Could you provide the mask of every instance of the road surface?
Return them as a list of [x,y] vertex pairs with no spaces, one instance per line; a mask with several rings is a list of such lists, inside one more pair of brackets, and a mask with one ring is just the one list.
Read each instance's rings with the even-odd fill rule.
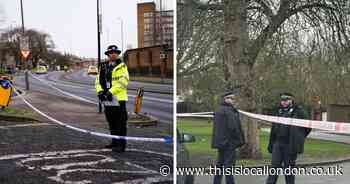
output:
[[[43,183],[69,183],[73,184],[98,183],[172,183],[173,179],[172,174],[166,176],[159,174],[160,168],[168,167],[173,168],[173,145],[159,142],[128,141],[126,153],[115,153],[108,149],[104,149],[105,145],[109,144],[110,140],[108,139],[78,132],[58,125],[36,113],[37,122],[12,122],[0,120],[0,183],[8,184]],[[58,120],[73,126],[92,131],[109,134],[108,127],[103,114],[97,113],[97,105],[78,100],[63,94],[47,86],[47,82],[62,90],[95,102],[97,101],[93,86],[62,81],[63,72],[52,72],[48,74],[37,76],[46,82],[41,82],[31,77],[31,90],[24,95],[28,101],[42,112]],[[133,127],[128,127],[128,136],[151,138],[158,138],[172,134],[172,95],[146,92],[144,97],[143,112],[147,112],[161,120],[157,127],[147,127],[143,128]],[[10,107],[30,110],[20,98],[16,97]],[[15,85],[24,88],[24,76],[18,76],[15,80]],[[130,90],[130,100],[128,104],[129,112],[133,107],[133,98],[136,91]]]

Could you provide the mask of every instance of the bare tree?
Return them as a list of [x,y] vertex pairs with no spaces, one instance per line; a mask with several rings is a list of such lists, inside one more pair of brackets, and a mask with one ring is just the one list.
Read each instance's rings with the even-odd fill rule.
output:
[[[257,93],[255,86],[259,77],[254,69],[260,64],[257,63],[259,55],[263,49],[276,48],[280,50],[279,55],[296,55],[298,50],[310,49],[310,56],[313,56],[315,49],[306,47],[312,45],[313,47],[326,48],[335,47],[341,52],[350,47],[350,25],[349,21],[350,3],[346,0],[251,0],[208,0],[208,2],[189,0],[187,2],[192,4],[192,9],[199,16],[196,20],[192,18],[191,22],[202,22],[200,26],[192,28],[192,34],[185,46],[178,56],[180,73],[186,75],[186,71],[194,72],[192,68],[199,69],[209,67],[212,65],[218,65],[217,59],[222,57],[222,62],[227,70],[223,70],[229,86],[241,86],[242,102],[240,106],[243,110],[256,111]],[[246,147],[242,150],[244,156],[251,158],[260,158],[259,137],[257,127],[257,123],[245,118],[243,122],[245,126],[248,143]],[[217,43],[219,50],[221,45],[223,45],[223,54],[221,57],[217,49],[212,53],[194,55],[192,54],[203,53],[203,46],[206,42]],[[306,43],[304,47],[296,45],[288,35],[301,39],[311,40],[312,44]],[[305,67],[299,64],[301,73],[311,71],[309,66]],[[304,84],[313,79],[309,78],[304,78]],[[286,53],[287,48],[292,48],[292,52]],[[191,56],[187,60],[184,56]],[[214,51],[210,49],[204,48],[208,51]],[[212,19],[207,19],[210,15]],[[210,29],[210,33],[205,32]],[[183,47],[180,43],[179,47]]]
[[[47,33],[44,33],[31,29],[25,31],[25,37],[26,35],[29,39],[29,45],[31,53],[29,57],[33,61],[34,67],[35,67],[40,58],[45,58],[48,53],[49,50],[54,48],[54,44],[51,38]],[[3,44],[3,45],[1,49],[4,53],[6,53],[15,57],[16,65],[17,66],[19,66],[23,63],[19,63],[21,57],[20,48],[20,38],[22,35],[22,30],[19,28],[14,28],[16,29],[9,30],[5,32],[0,35],[0,40]]]

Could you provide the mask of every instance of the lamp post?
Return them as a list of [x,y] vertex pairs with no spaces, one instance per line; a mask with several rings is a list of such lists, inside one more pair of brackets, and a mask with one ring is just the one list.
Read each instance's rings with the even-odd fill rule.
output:
[[[97,37],[98,53],[97,51],[98,55],[98,67],[100,72],[101,62],[101,56],[100,49],[101,51],[100,47],[101,47],[100,37],[102,24],[100,12],[100,2],[101,1],[97,0]],[[98,112],[101,113],[102,111],[102,105],[100,101],[99,100],[98,108]]]
[[[28,71],[27,56],[29,55],[25,56],[23,55],[24,64],[25,68],[25,82],[26,90],[29,90],[29,80]],[[23,37],[22,41],[27,40],[23,38],[25,38],[24,19],[23,8],[23,4],[22,0],[20,0],[21,12],[22,29],[22,37]],[[25,46],[29,46],[29,44],[29,43],[21,43],[21,45],[28,44],[28,45]],[[26,51],[29,51],[29,48],[24,48],[28,50]]]

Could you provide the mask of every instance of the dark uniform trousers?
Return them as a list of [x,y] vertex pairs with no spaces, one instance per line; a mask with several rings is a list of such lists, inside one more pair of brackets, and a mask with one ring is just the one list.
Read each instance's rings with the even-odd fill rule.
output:
[[[218,149],[218,158],[216,167],[219,168],[230,168],[234,167],[236,159],[235,157],[236,157],[235,149],[231,148],[224,148],[226,149],[221,148],[223,149]],[[221,184],[222,177],[224,173],[223,169],[219,174],[217,170],[214,179],[214,184]],[[233,175],[226,175],[226,184],[235,184]],[[233,172],[232,170],[231,172]]]
[[[111,135],[124,136],[128,135],[127,134],[127,121],[128,117],[126,107],[126,101],[119,101],[120,106],[105,106],[105,116],[108,122],[110,130]],[[112,143],[113,147],[116,147],[120,149],[125,149],[126,145],[126,140],[124,139],[112,139]]]
[[[289,145],[285,143],[281,143],[277,141],[277,142],[274,143],[272,153],[272,159],[271,164],[273,168],[286,168],[290,167],[293,168],[295,167],[297,157],[297,153],[293,154],[291,154],[289,149]],[[269,175],[266,184],[276,184],[278,177],[278,175]],[[285,183],[288,184],[294,184],[295,182],[295,176],[293,175],[285,175]],[[282,167],[282,163],[283,163],[283,167]]]

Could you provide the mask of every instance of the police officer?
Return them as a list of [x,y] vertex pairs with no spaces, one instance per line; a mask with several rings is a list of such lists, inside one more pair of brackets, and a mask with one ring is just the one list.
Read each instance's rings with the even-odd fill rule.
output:
[[[273,123],[272,125],[268,147],[268,151],[272,154],[272,159],[271,163],[272,167],[277,168],[282,168],[295,167],[297,155],[303,153],[305,139],[312,129],[302,127]],[[280,96],[280,104],[276,113],[275,116],[292,118],[303,119],[307,118],[306,112],[299,106],[294,103],[294,96],[289,93],[282,93]],[[266,184],[276,184],[278,177],[278,175],[269,175]],[[295,179],[294,175],[290,174],[291,175],[285,175],[286,184],[295,184]]]
[[[129,79],[129,75],[127,67],[125,63],[123,63],[119,56],[121,52],[116,45],[110,45],[105,53],[108,57],[108,61],[101,64],[98,74],[95,81],[95,86],[98,97],[100,101],[104,106],[105,116],[109,124],[110,131],[111,135],[126,136],[127,132],[127,118],[126,102],[128,101],[127,90],[128,83]],[[112,148],[113,151],[118,152],[124,152],[126,147],[126,139],[112,139],[112,143],[105,148]]]
[[[245,141],[243,133],[240,122],[239,113],[235,107],[236,103],[237,105],[238,92],[237,90],[232,92],[228,92],[223,95],[223,99],[218,109],[214,115],[213,133],[212,140],[212,148],[218,149],[218,154],[217,167],[222,169],[227,168],[231,168],[234,166],[236,158],[235,153],[235,149],[242,146]],[[216,174],[214,178],[214,184],[220,184],[222,179],[223,172]],[[234,184],[234,179],[233,175],[226,175],[226,184]]]

